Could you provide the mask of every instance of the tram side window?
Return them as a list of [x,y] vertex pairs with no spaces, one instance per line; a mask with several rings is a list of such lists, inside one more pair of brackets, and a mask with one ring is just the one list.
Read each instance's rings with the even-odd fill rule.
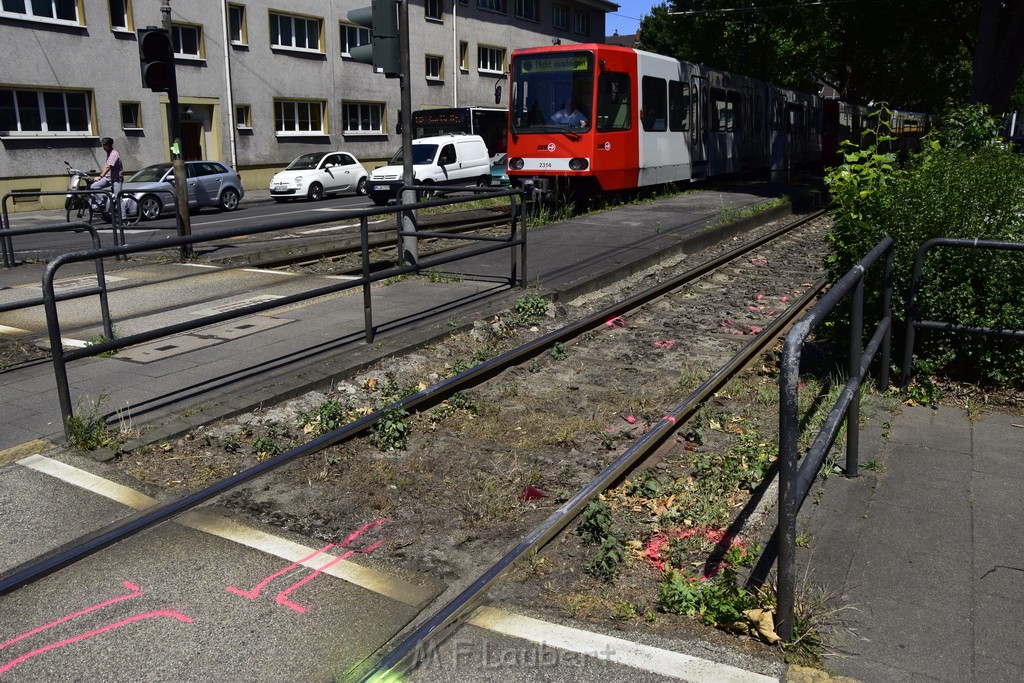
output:
[[642,108],[641,112],[643,128],[647,131],[667,131],[667,118],[668,108],[666,84],[666,79],[644,76],[642,80]]
[[597,130],[603,132],[629,130],[631,126],[630,78],[628,74],[603,71],[598,77]]
[[741,130],[742,126],[741,111],[741,95],[737,92],[728,92],[722,89],[712,88],[711,93],[712,118],[711,125],[712,132],[733,132]]
[[690,104],[689,85],[678,81],[669,81],[669,129],[672,131],[688,131],[688,116]]

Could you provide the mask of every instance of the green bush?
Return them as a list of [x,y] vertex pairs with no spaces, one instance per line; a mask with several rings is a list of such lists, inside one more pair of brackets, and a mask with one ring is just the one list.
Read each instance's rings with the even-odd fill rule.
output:
[[[846,149],[845,164],[830,170],[826,181],[832,195],[835,224],[828,264],[835,279],[843,275],[887,234],[894,238],[893,315],[901,321],[905,316],[915,256],[920,246],[929,239],[941,237],[1011,241],[1024,241],[1024,158],[993,144],[981,144],[979,140],[994,131],[983,119],[984,110],[972,109],[967,114],[959,113],[945,133],[927,141],[925,150],[900,167],[893,155],[880,153],[877,148]],[[1024,254],[988,250],[939,248],[926,257],[919,303],[919,318],[976,326],[1024,329],[1024,307],[1017,289],[1024,275]],[[922,331],[916,336],[916,372],[958,371],[968,377],[1024,383],[1024,347],[1018,342],[1007,342],[977,335]],[[881,267],[868,276],[869,310],[879,312],[881,297]]]

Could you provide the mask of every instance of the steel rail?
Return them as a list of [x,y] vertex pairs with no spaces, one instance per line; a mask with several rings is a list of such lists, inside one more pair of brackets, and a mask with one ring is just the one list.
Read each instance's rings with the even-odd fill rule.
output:
[[98,530],[85,534],[31,560],[24,562],[0,575],[0,596],[12,592],[166,520],[170,519],[246,482],[307,455],[311,455],[355,437],[374,426],[386,412],[396,408],[409,410],[438,403],[446,396],[469,387],[509,366],[539,354],[555,343],[570,339],[614,317],[664,294],[818,217],[822,212],[817,212],[726,252],[712,260],[584,318],[569,324],[382,408],[351,423],[187,496],[141,511]]
[[[783,330],[804,311],[826,286],[828,277],[822,276],[787,309],[609,465],[593,480],[579,491],[457,596],[445,605],[370,669],[365,671],[366,661],[348,671],[343,680],[357,680],[364,683],[385,678],[386,674],[404,670],[416,664],[409,659],[423,651],[423,644],[443,635],[475,607],[488,588],[528,553],[537,550],[571,523],[587,503],[656,449],[689,418],[706,399],[753,359],[762,353],[765,347],[779,339]],[[607,308],[585,319],[591,328],[595,322],[608,320],[650,300],[655,299],[824,213],[818,213],[779,229],[751,243],[746,244],[692,270]],[[550,334],[535,341],[552,341]],[[579,332],[583,323],[570,325]]]

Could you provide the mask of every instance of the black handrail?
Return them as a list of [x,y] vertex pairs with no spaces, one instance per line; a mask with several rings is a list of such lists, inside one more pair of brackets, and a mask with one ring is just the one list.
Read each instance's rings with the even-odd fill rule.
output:
[[[796,522],[798,513],[845,418],[847,427],[846,476],[858,476],[860,389],[875,356],[881,350],[879,383],[882,390],[887,389],[892,320],[891,311],[893,239],[886,237],[826,293],[790,331],[785,342],[780,372],[779,519],[776,537],[778,547],[776,632],[786,641],[793,635],[796,584]],[[800,360],[805,340],[851,291],[849,378],[823,425],[801,462],[798,453],[798,385],[800,373]],[[862,348],[863,324],[864,276],[869,267],[878,261],[885,255],[882,317],[868,345]]]
[[[368,239],[369,235],[368,220],[370,216],[413,210],[418,208],[456,204],[471,201],[473,197],[454,198],[386,208],[373,208],[359,211],[362,248],[362,277],[345,281],[308,291],[146,331],[115,339],[111,333],[106,340],[80,348],[67,350],[63,348],[54,284],[57,271],[66,264],[93,259],[100,259],[271,231],[281,229],[281,225],[217,230],[184,237],[170,237],[156,243],[117,246],[63,254],[49,263],[43,274],[43,299],[58,397],[65,433],[69,435],[68,420],[74,415],[66,363],[82,358],[97,356],[123,348],[305,300],[357,287],[363,287],[365,336],[367,343],[373,343],[372,300],[369,287],[375,282],[504,249],[513,250],[513,265],[508,281],[510,286],[526,287],[525,270],[516,270],[515,246],[525,254],[526,232],[518,229],[520,218],[519,191],[507,190],[490,195],[510,197],[511,228],[507,238],[485,238],[494,244],[454,252],[411,265],[395,267],[375,273],[370,272]],[[482,236],[445,234],[444,239],[477,240]],[[413,233],[419,235],[432,235],[436,233]]]
[[1014,339],[1024,339],[1024,330],[1010,330],[999,328],[968,326],[957,323],[926,320],[918,320],[918,300],[921,289],[924,259],[928,252],[939,247],[972,248],[1012,251],[1024,251],[1024,242],[1018,242],[953,238],[935,238],[925,242],[917,252],[912,277],[910,294],[908,299],[904,351],[901,379],[901,388],[905,391],[908,387],[912,371],[912,363],[916,329],[930,329],[950,332],[951,331]]

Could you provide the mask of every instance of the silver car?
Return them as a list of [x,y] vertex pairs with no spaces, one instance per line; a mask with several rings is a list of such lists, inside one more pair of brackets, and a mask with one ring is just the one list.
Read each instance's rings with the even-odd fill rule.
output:
[[[186,184],[189,210],[197,210],[203,207],[215,206],[224,211],[235,210],[244,194],[240,174],[220,161],[185,161],[187,180]],[[132,193],[138,201],[142,219],[149,220],[157,218],[164,213],[173,211],[175,204],[174,173],[172,163],[166,162],[146,167],[132,175],[123,183],[123,190]]]

